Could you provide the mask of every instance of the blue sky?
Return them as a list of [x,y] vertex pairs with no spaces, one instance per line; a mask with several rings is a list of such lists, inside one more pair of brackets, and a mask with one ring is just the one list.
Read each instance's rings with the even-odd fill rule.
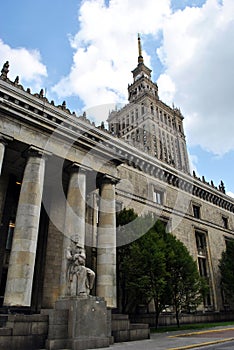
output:
[[106,110],[115,103],[126,102],[127,94],[127,85],[132,82],[131,70],[137,65],[137,32],[141,33],[145,63],[153,70],[153,80],[158,82],[160,98],[169,105],[173,103],[180,108],[185,118],[184,122],[188,146],[193,166],[200,176],[204,175],[207,181],[213,180],[217,186],[223,180],[229,193],[234,193],[233,169],[234,159],[234,109],[233,105],[234,77],[233,69],[234,55],[234,0],[115,0],[110,1],[98,0],[42,0],[38,2],[30,0],[8,0],[1,3],[0,22],[0,66],[8,59],[10,63],[10,76],[13,80],[18,74],[22,84],[36,92],[42,88],[46,89],[47,97],[59,104],[66,100],[68,108],[77,112],[90,111],[89,116],[98,125],[103,119],[103,113],[95,113],[95,106],[107,106],[102,111]]

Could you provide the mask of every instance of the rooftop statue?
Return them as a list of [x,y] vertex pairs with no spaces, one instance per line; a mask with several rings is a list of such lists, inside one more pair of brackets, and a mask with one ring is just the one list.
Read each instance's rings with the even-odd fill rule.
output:
[[9,71],[9,61],[6,61],[3,66],[2,70],[1,71],[1,79],[5,80],[7,79],[7,75]]

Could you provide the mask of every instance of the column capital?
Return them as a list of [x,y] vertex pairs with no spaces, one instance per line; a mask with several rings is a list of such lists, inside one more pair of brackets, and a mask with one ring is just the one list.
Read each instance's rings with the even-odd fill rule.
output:
[[79,163],[74,162],[69,165],[68,165],[67,169],[70,173],[75,172],[79,172],[86,173],[90,171],[92,171],[92,169],[84,165],[79,164]]
[[100,185],[103,184],[111,184],[115,185],[119,183],[120,179],[114,176],[107,174],[100,174],[98,177],[98,182]]
[[22,155],[24,158],[33,157],[41,157],[46,158],[52,155],[52,153],[38,147],[31,145],[24,151],[23,151]]
[[0,133],[0,143],[3,143],[1,144],[7,145],[9,141],[10,142],[14,140],[14,139],[13,137],[6,135],[2,133]]

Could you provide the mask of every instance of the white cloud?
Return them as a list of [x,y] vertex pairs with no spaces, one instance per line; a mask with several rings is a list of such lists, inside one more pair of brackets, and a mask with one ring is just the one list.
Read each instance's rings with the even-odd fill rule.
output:
[[[144,7],[141,0],[115,0],[109,1],[109,6],[105,5],[105,1],[99,0],[95,1],[87,0],[81,5],[79,18],[80,26],[80,30],[71,40],[71,45],[74,50],[73,65],[69,75],[65,77],[54,87],[54,91],[61,97],[70,96],[77,93],[87,107],[90,107],[102,104],[121,102],[127,99],[127,85],[132,82],[131,70],[137,65],[137,32],[144,34],[156,34],[162,26],[163,21],[170,13],[170,0],[144,0]],[[143,52],[146,65],[150,65],[150,57],[144,52]]]
[[[162,45],[157,51],[165,70],[158,80],[160,99],[171,105],[173,101],[182,111],[185,117],[185,128],[189,145],[199,144],[205,149],[219,155],[234,149],[234,139],[232,134],[234,127],[234,107],[232,103],[234,86],[233,68],[234,54],[234,0],[207,0],[202,7],[188,6],[182,10],[172,11],[169,0],[146,0],[143,7],[141,0],[110,0],[108,6],[104,0],[84,0],[80,8],[79,17],[80,31],[69,41],[74,51],[73,62],[70,73],[59,81],[53,89],[62,99],[76,94],[82,99],[86,108],[106,104],[127,101],[127,85],[132,82],[131,70],[137,65],[137,44],[136,35],[139,31],[143,36],[151,33],[152,45],[158,45],[158,32],[163,34]],[[151,68],[150,56],[144,52],[145,63]],[[158,67],[153,67],[156,72]]]
[[160,98],[162,101],[171,105],[175,95],[176,89],[175,83],[172,81],[171,77],[167,74],[161,74],[158,79],[157,83],[160,89]]
[[[171,102],[168,98],[169,104],[173,101],[182,108],[185,117],[185,125],[190,145],[200,144],[203,148],[220,155],[234,149],[234,140],[233,136],[234,124],[234,106],[232,102],[234,86],[233,72],[234,48],[232,44],[234,40],[234,0],[224,0],[222,4],[215,0],[208,0],[202,8],[186,8],[171,15],[163,27],[163,43],[158,53],[166,68],[163,78],[167,77],[175,85],[174,95],[169,95]],[[160,92],[165,95],[164,91]]]
[[25,48],[13,48],[6,44],[0,39],[0,66],[2,67],[5,62],[9,60],[10,68],[8,75],[11,80],[14,80],[20,71],[20,83],[25,84],[29,84],[30,87],[37,90],[41,88],[41,84],[42,78],[47,77],[47,71],[45,65],[42,64],[40,54],[37,50],[29,50]]
[[234,198],[234,193],[233,193],[229,191],[228,193],[227,191],[227,195],[233,198]]
[[194,170],[196,174],[199,178],[200,175],[198,171],[197,166],[199,162],[198,161],[198,157],[196,155],[188,153],[189,161],[190,168],[191,174]]

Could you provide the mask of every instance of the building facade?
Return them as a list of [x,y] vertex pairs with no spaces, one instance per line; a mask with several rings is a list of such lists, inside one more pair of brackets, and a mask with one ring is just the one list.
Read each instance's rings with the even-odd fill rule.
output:
[[176,169],[181,170],[186,173],[189,173],[189,164],[186,144],[183,126],[183,116],[178,108],[171,108],[160,100],[158,94],[158,87],[156,83],[152,82],[151,77],[151,70],[145,66],[142,53],[140,37],[138,35],[138,46],[139,50],[138,63],[137,67],[132,71],[133,77],[133,83],[128,86],[129,103],[125,107],[118,111],[112,111],[108,117],[109,131],[114,135],[120,137],[133,146],[142,150],[152,156],[170,165]]
[[9,63],[5,64],[1,72],[0,81],[0,212],[1,219],[0,250],[0,302],[3,309],[24,308],[33,312],[39,312],[44,309],[53,309],[56,301],[66,295],[66,249],[73,237],[77,237],[80,245],[86,248],[86,265],[95,271],[96,279],[93,294],[105,299],[109,308],[117,308],[116,283],[116,245],[129,243],[125,237],[116,237],[116,211],[122,208],[133,208],[140,216],[151,211],[167,223],[168,230],[184,243],[198,264],[200,273],[209,280],[210,292],[204,303],[204,310],[221,311],[227,307],[221,294],[218,263],[227,240],[233,239],[234,227],[234,200],[226,195],[223,182],[218,187],[202,178],[198,178],[195,173],[190,174],[186,143],[183,127],[183,117],[179,109],[169,107],[158,98],[158,86],[151,81],[151,70],[145,66],[142,55],[140,38],[138,38],[139,57],[137,66],[133,71],[133,83],[128,86],[129,102],[122,110],[111,112],[108,119],[109,131],[96,127],[84,116],[77,116],[67,108],[65,102],[57,107],[45,97],[42,90],[37,94],[33,94],[19,83],[18,77],[12,82],[8,77]]

